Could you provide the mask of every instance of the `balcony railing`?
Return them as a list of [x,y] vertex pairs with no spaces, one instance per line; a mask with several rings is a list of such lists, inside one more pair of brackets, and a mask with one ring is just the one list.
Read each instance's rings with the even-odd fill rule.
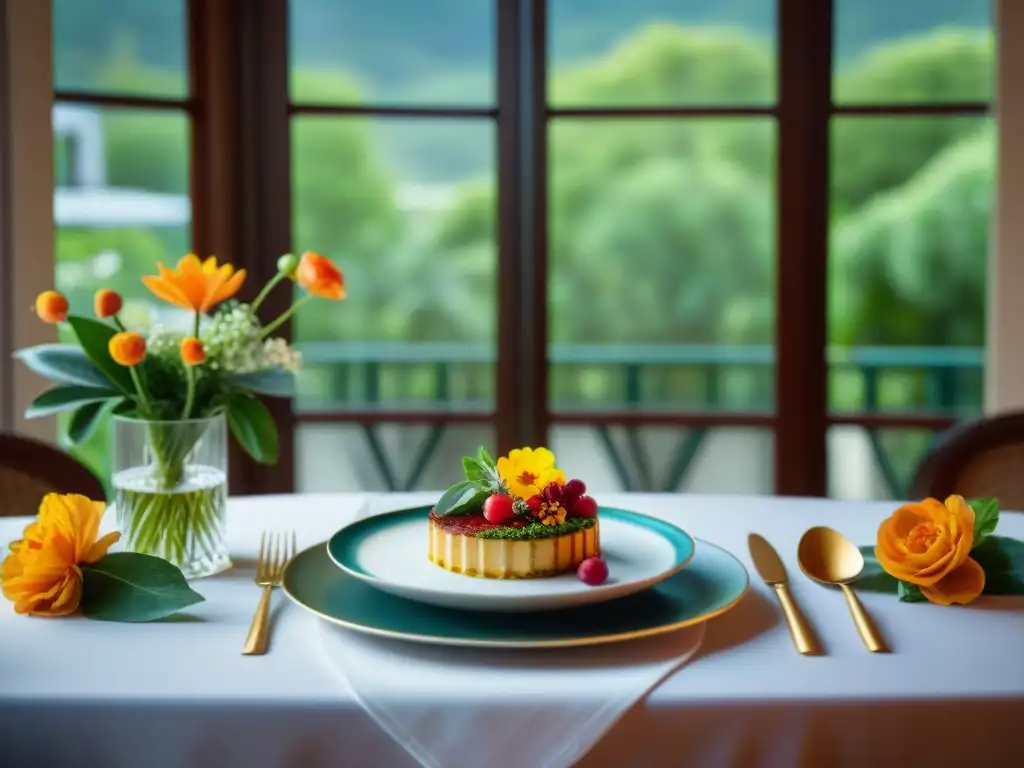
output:
[[[552,421],[593,427],[624,490],[678,490],[711,428],[716,426],[767,427],[773,424],[774,349],[770,346],[716,346],[637,344],[553,344],[549,348]],[[297,418],[306,422],[354,422],[361,426],[375,464],[391,490],[414,488],[448,424],[487,421],[493,412],[494,349],[486,345],[451,343],[349,342],[307,342],[300,344],[306,370],[297,404]],[[832,425],[860,426],[865,430],[872,453],[892,497],[904,497],[908,473],[882,443],[881,429],[922,429],[937,435],[960,419],[976,417],[980,410],[984,353],[978,348],[901,347],[829,348]],[[411,461],[411,470],[399,479],[374,429],[381,422],[429,424],[429,434]],[[641,445],[639,430],[648,425],[673,425],[684,429],[662,481],[655,484]],[[625,441],[613,441],[612,427],[624,429]]]

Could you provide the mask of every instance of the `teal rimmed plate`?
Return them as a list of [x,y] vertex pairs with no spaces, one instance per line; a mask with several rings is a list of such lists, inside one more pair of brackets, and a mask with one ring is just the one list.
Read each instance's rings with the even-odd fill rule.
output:
[[336,567],[323,544],[307,549],[292,560],[285,571],[283,589],[292,601],[324,620],[362,633],[414,642],[441,645],[510,648],[568,647],[600,644],[652,636],[694,625],[721,615],[739,603],[749,586],[747,570],[733,555],[713,544],[698,540],[697,552],[686,568],[649,589],[613,602],[552,612],[516,613],[465,611],[431,606],[385,594]]
[[349,524],[333,536],[326,547],[332,560],[350,576],[392,595],[437,606],[465,610],[494,611],[537,611],[562,609],[617,599],[647,588],[682,570],[694,555],[695,546],[691,537],[678,527],[659,519],[626,510],[604,507],[599,509],[601,555],[610,569],[606,582],[594,587],[581,582],[574,571],[555,576],[529,579],[481,578],[448,571],[431,562],[427,556],[430,506],[381,513]]

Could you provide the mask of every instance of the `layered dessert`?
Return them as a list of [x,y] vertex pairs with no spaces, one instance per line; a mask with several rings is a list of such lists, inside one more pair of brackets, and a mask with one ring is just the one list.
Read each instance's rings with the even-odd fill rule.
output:
[[545,448],[515,450],[495,463],[482,447],[475,456],[462,459],[466,478],[449,489],[430,512],[428,556],[438,566],[460,574],[486,578],[540,578],[577,570],[585,581],[592,582],[604,564],[582,566],[600,556],[598,504],[586,491],[584,483],[577,479],[566,481],[564,472],[556,467],[553,454]]

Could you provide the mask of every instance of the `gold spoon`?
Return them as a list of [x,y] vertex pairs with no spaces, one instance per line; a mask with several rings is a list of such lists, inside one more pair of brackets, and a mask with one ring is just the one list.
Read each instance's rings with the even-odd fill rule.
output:
[[811,579],[827,585],[837,585],[842,589],[855,624],[868,651],[888,653],[889,649],[860,602],[850,585],[860,574],[864,567],[864,559],[857,547],[838,532],[828,527],[821,526],[812,528],[803,535],[798,546],[798,562],[801,569]]

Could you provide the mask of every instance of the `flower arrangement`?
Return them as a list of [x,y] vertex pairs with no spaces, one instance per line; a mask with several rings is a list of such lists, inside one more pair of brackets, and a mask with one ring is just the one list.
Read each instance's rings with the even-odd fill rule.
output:
[[[88,439],[104,415],[115,416],[115,457],[120,460],[133,450],[137,455],[113,477],[118,520],[129,549],[160,555],[192,575],[226,566],[227,556],[223,540],[223,513],[226,495],[226,444],[218,453],[218,444],[226,440],[223,421],[245,451],[259,463],[274,464],[279,456],[276,424],[258,396],[289,396],[302,358],[286,341],[270,334],[314,296],[335,301],[345,298],[344,276],[328,258],[310,251],[299,257],[289,254],[278,260],[278,271],[250,304],[234,300],[244,283],[247,273],[212,257],[202,261],[193,254],[185,255],[172,270],[158,263],[158,274],[144,277],[143,284],[158,298],[192,314],[191,328],[183,334],[156,325],[146,334],[127,328],[121,319],[122,299],[114,290],[100,290],[94,298],[94,318],[69,314],[68,300],[55,290],[44,291],[34,305],[41,321],[69,326],[78,344],[46,344],[19,351],[16,356],[32,370],[56,384],[29,405],[28,418],[71,412],[66,436],[73,445]],[[257,314],[262,302],[278,284],[291,279],[306,292],[276,319],[262,326]]]
[[433,508],[436,515],[456,515],[482,511],[490,523],[507,523],[519,518],[523,522],[549,527],[565,525],[567,517],[593,518],[597,512],[597,502],[586,494],[585,484],[579,479],[567,480],[564,472],[556,467],[554,454],[545,447],[515,449],[495,462],[484,448],[480,447],[476,456],[464,457],[462,461],[466,479],[450,487]]
[[65,616],[79,611],[88,618],[111,621],[136,622],[155,620],[202,601],[203,597],[190,588],[180,570],[164,560],[149,555],[125,552],[108,554],[108,550],[121,536],[116,531],[99,537],[100,522],[106,505],[79,495],[47,494],[41,503],[37,518],[24,529],[23,537],[9,544],[10,551],[0,567],[0,580],[3,595],[12,602],[17,614],[51,617]]
[[[557,467],[554,454],[545,447],[515,449],[495,462],[482,446],[476,455],[463,457],[462,464],[466,479],[451,486],[434,506],[432,513],[440,517],[481,514],[492,527],[476,531],[475,537],[485,539],[532,540],[572,534],[596,526],[599,505],[587,492],[584,482],[579,479],[567,480],[564,471]],[[586,583],[596,587],[608,577],[608,566],[599,556],[591,556],[578,565],[577,576]]]
[[880,525],[875,546],[860,548],[868,564],[857,584],[862,589],[896,593],[903,602],[930,602],[942,605],[968,604],[982,594],[1024,594],[1024,542],[994,535],[999,519],[998,499],[988,498],[967,501],[959,495],[952,495],[943,502],[933,498],[901,506]]

